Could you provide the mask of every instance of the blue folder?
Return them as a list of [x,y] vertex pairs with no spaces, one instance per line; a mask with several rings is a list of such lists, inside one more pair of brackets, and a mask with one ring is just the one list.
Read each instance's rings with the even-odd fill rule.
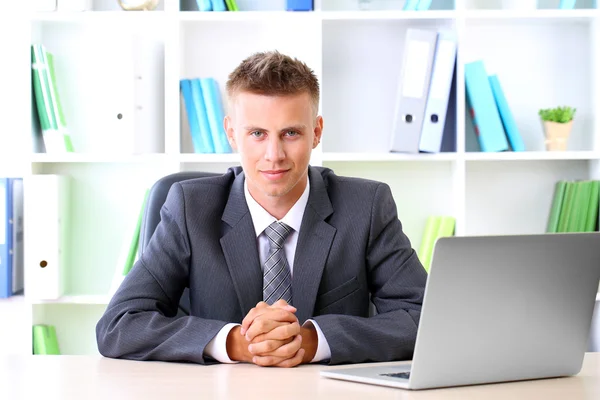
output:
[[518,152],[525,151],[525,146],[505,96],[500,84],[498,76],[496,74],[489,76],[489,82],[503,123],[504,129],[513,151]]

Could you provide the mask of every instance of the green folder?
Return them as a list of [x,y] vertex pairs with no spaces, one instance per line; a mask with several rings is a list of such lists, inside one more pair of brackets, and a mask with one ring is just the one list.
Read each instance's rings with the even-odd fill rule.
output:
[[230,11],[239,11],[239,9],[237,5],[236,0],[225,0],[226,6],[229,12]]
[[60,98],[58,88],[56,81],[54,58],[53,54],[46,52],[48,63],[50,79],[50,92],[52,96],[52,102],[58,131],[63,137],[65,148],[67,152],[72,152],[74,151],[72,142],[67,127],[62,104]]
[[38,355],[60,355],[59,345],[54,325],[37,324],[39,325],[33,325],[33,354]]
[[588,204],[588,211],[586,219],[585,232],[591,232],[595,231],[598,223],[598,218],[600,198],[600,181],[595,180],[590,183],[590,198]]
[[442,220],[440,216],[429,216],[426,221],[421,243],[419,247],[418,253],[418,257],[426,271],[429,272],[431,258],[435,241],[437,238],[438,231]]
[[569,221],[570,215],[570,211],[574,200],[575,190],[575,182],[566,182],[565,194],[561,206],[557,232],[568,232]]
[[135,261],[136,256],[139,246],[139,238],[142,220],[149,192],[148,188],[145,193],[141,207],[139,212],[136,226],[133,237],[132,236],[131,244],[127,258],[126,263],[124,267],[123,274],[124,276],[128,274],[133,266]]
[[554,194],[546,229],[546,233],[554,233],[558,232],[559,220],[566,187],[567,187],[567,181],[558,181],[555,185]]

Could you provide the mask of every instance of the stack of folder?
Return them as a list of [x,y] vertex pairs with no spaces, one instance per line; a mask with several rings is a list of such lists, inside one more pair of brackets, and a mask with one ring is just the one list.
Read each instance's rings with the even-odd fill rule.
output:
[[227,139],[223,125],[224,111],[218,84],[214,78],[210,77],[206,78],[180,79],[180,88],[184,106],[181,111],[184,111],[184,118],[188,123],[194,149],[194,153],[231,153],[232,150]]
[[423,29],[409,28],[406,35],[404,52],[398,91],[390,150],[394,152],[417,153],[422,152],[437,153],[441,151],[449,104],[452,100],[451,94],[454,81],[457,43],[454,33],[450,31],[439,31]]
[[42,132],[42,138],[46,153],[65,153],[74,151],[69,132],[67,128],[66,121],[58,90],[55,70],[54,57],[43,44],[33,44],[31,47],[31,66],[33,73],[33,97],[35,101],[37,114]]
[[600,202],[600,181],[594,180],[585,180],[573,181],[561,180],[556,182],[548,220],[546,228],[546,233],[573,232],[592,232],[598,230],[598,218]]

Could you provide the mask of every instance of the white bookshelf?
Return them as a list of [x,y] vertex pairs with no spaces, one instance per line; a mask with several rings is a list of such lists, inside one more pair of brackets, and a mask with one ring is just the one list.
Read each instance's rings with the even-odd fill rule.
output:
[[[401,12],[404,0],[372,0],[371,10],[359,12],[357,0],[317,0],[315,12],[292,13],[283,11],[285,0],[237,0],[243,13],[205,13],[193,11],[193,1],[164,0],[156,12],[123,12],[113,0],[94,0],[94,10],[80,13],[34,13],[16,1],[0,14],[0,45],[3,55],[0,98],[0,116],[12,138],[0,137],[0,175],[67,174],[73,178],[71,242],[68,251],[68,277],[66,294],[58,300],[30,302],[20,296],[0,302],[0,316],[11,328],[0,330],[0,352],[30,353],[32,323],[55,324],[63,354],[96,354],[94,327],[109,300],[108,291],[129,221],[137,212],[143,190],[163,175],[178,171],[193,170],[220,172],[240,163],[236,154],[194,154],[186,125],[182,122],[178,80],[188,77],[213,76],[223,89],[229,72],[245,57],[257,50],[276,49],[305,60],[318,74],[322,90],[320,109],[325,121],[322,143],[313,154],[312,164],[330,167],[337,173],[381,180],[390,184],[404,229],[417,249],[428,214],[448,214],[457,218],[456,235],[527,233],[543,233],[556,180],[565,179],[600,179],[600,126],[597,122],[600,90],[598,45],[600,14],[591,1],[579,0],[576,10],[556,10],[558,0],[540,0],[540,10],[503,10],[501,0],[434,0],[430,12]],[[451,129],[456,136],[456,151],[436,154],[395,154],[388,151],[406,29],[413,27],[453,29],[459,38],[456,89]],[[119,151],[119,138],[112,135],[115,92],[130,95],[124,87],[127,81],[120,73],[130,60],[117,57],[121,35],[132,31],[153,39],[159,46],[152,59],[155,65],[153,131],[150,138],[154,151]],[[464,63],[483,58],[489,73],[498,73],[527,148],[526,152],[483,153],[470,151],[472,128],[465,116]],[[56,57],[58,85],[77,153],[61,155],[34,153],[31,141],[30,43],[41,40]],[[543,149],[542,127],[537,118],[537,109],[565,104],[578,108],[568,152],[548,152]],[[105,68],[98,69],[98,60],[103,60]],[[18,344],[2,347],[8,340]]]

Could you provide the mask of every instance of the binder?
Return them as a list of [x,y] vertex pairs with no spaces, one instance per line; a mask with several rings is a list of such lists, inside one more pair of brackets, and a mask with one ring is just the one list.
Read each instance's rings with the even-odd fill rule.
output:
[[442,142],[452,83],[455,69],[456,53],[457,45],[455,36],[452,32],[446,31],[439,32],[437,43],[433,69],[430,86],[419,145],[419,150],[425,152],[438,153],[441,149]]
[[18,293],[23,290],[23,188],[21,178],[0,178],[0,298],[6,298]]
[[421,133],[429,89],[438,34],[437,31],[409,28],[406,35],[404,53],[394,117],[391,145],[391,152],[397,152],[418,153]]
[[313,9],[313,0],[287,0],[286,5],[286,10],[289,11],[312,11]]
[[212,5],[211,0],[196,0],[199,11],[212,11]]
[[500,117],[496,103],[483,62],[479,60],[465,64],[464,68],[465,78],[467,107],[472,117],[476,134],[483,152],[498,152],[508,150],[508,143]]
[[403,8],[404,11],[412,11],[416,10],[419,3],[419,0],[405,0],[405,2]]
[[69,228],[69,199],[70,177],[63,175],[28,175],[23,179],[24,191],[24,235],[25,251],[24,255],[25,285],[25,298],[32,300],[46,300],[57,299],[63,295],[65,290],[66,266],[68,247],[67,235]]
[[211,0],[212,6],[212,10],[215,11],[227,11],[227,9],[224,0]]
[[202,88],[200,79],[196,78],[190,81],[192,98],[199,125],[199,138],[196,139],[194,143],[199,142],[199,147],[202,153],[214,153],[215,149],[212,137],[211,136],[210,123],[209,125],[205,99],[203,96]]
[[57,0],[57,11],[62,12],[79,12],[92,10],[93,6],[93,0]]
[[431,6],[432,0],[420,0],[417,5],[416,8],[417,11],[424,11],[429,10],[430,6]]
[[228,11],[239,11],[239,9],[235,0],[226,0],[226,4]]
[[56,11],[57,5],[57,0],[30,0],[30,4],[31,12],[51,12]]
[[576,4],[576,0],[561,0],[559,4],[559,9],[574,9]]
[[215,153],[231,153],[232,151],[223,126],[224,118],[224,112],[219,87],[217,81],[213,78],[200,78],[200,84],[206,108],[208,121],[210,127]]
[[500,83],[498,76],[495,74],[488,77],[489,83],[492,90],[505,132],[509,140],[512,150],[516,152],[520,152],[525,151],[525,146],[505,96]]
[[33,344],[33,355],[61,355],[57,336],[55,328],[53,325],[37,324],[32,326]]

